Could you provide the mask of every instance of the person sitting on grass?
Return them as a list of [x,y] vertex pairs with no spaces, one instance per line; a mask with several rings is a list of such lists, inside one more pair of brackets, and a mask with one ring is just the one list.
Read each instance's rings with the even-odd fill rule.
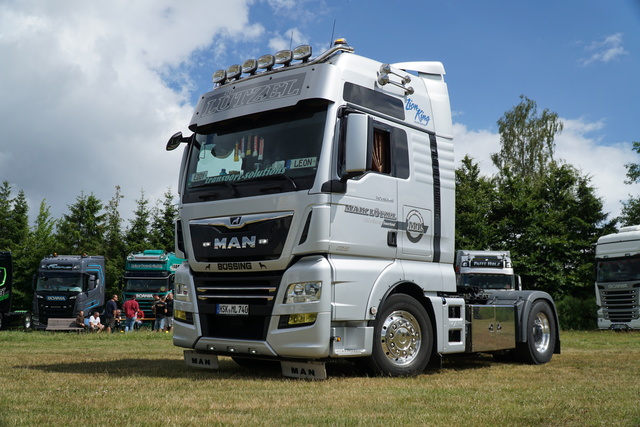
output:
[[85,322],[84,312],[83,310],[79,310],[75,322],[76,326],[85,329],[87,328],[87,326]]
[[100,316],[98,311],[95,311],[91,317],[89,319],[89,325],[91,329],[91,331],[96,331],[97,333],[101,332],[104,328],[105,327],[100,321]]

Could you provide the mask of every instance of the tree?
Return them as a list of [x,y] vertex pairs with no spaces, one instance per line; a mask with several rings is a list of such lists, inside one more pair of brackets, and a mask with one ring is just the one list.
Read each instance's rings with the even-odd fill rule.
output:
[[481,175],[479,166],[466,154],[459,169],[455,170],[456,190],[456,249],[466,249],[491,250],[496,245],[495,230],[490,223],[489,219],[496,194],[492,180]]
[[11,187],[8,181],[3,181],[0,191],[0,250],[9,251],[21,245],[28,232],[28,206],[24,192],[21,190],[15,199],[11,199]]
[[115,190],[115,194],[105,207],[105,248],[107,288],[107,294],[110,295],[117,293],[120,278],[123,277],[126,259],[126,247],[122,230],[122,219],[119,212],[120,201],[124,196],[120,193],[121,187],[116,185]]
[[[638,183],[640,180],[640,164],[634,163],[628,163],[624,165],[627,170],[627,179],[624,183],[629,184]],[[639,154],[640,154],[640,142],[634,141],[632,150]]]
[[102,202],[91,193],[88,197],[83,193],[76,198],[76,203],[69,206],[70,214],[64,214],[58,225],[57,234],[57,239],[59,246],[59,253],[65,252],[69,254],[77,254],[102,255],[104,250],[105,214],[102,213]]
[[155,206],[153,213],[151,234],[152,246],[156,249],[162,249],[168,252],[173,252],[175,244],[175,221],[178,215],[178,211],[173,201],[173,195],[169,189],[165,192],[161,208]]
[[57,221],[53,219],[50,213],[50,209],[44,200],[40,203],[39,213],[32,228],[30,229],[23,245],[17,249],[14,258],[14,289],[13,304],[15,308],[30,309],[33,296],[32,285],[32,277],[37,271],[41,259],[53,252],[56,246],[56,241],[54,231]]
[[[640,224],[640,198],[636,197],[630,195],[628,201],[622,201],[623,206],[619,220],[622,225],[636,225]],[[627,163],[625,166],[627,170],[625,184],[629,185],[640,182],[640,164],[636,163]],[[640,154],[640,142],[635,142],[634,140],[632,150]]]
[[501,136],[501,150],[497,153],[492,154],[491,159],[502,175],[508,170],[516,177],[523,179],[531,179],[544,175],[553,159],[555,147],[554,139],[556,134],[562,132],[563,124],[556,113],[551,112],[547,109],[543,110],[542,115],[538,115],[536,102],[521,94],[521,102],[511,110],[507,112],[497,121],[499,132]]
[[127,246],[127,252],[139,252],[149,248],[151,241],[151,237],[149,229],[150,219],[150,210],[148,206],[149,201],[145,196],[144,190],[141,190],[140,198],[136,202],[137,206],[134,212],[134,218],[130,222],[130,228],[127,230],[125,238]]
[[534,182],[525,181],[508,174],[504,177],[495,206],[492,219],[504,249],[511,250],[514,261],[514,268],[521,275],[525,289],[539,289],[549,292],[556,297],[569,294],[591,295],[594,255],[593,244],[602,233],[613,228],[612,222],[606,223],[607,215],[602,212],[602,201],[597,196],[588,176],[584,176],[571,165],[558,165],[552,161],[546,174]]
[[501,151],[492,155],[492,159],[499,171],[496,177],[496,197],[488,221],[496,230],[495,243],[500,249],[511,250],[514,260],[514,268],[522,276],[524,288],[545,290],[556,297],[577,293],[592,295],[593,244],[604,230],[612,228],[615,222],[606,222],[607,215],[602,212],[602,201],[597,196],[588,176],[584,176],[574,167],[554,159],[554,136],[564,128],[557,114],[546,109],[538,116],[536,103],[523,95],[521,103],[502,117],[498,122],[501,138]]

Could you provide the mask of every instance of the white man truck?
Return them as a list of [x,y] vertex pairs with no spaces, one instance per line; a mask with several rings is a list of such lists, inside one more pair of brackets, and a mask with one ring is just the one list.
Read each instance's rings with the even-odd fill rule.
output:
[[79,310],[83,310],[87,318],[95,311],[102,312],[105,304],[105,260],[103,256],[74,255],[60,255],[54,254],[41,260],[37,273],[34,277],[33,323],[36,329],[46,328],[49,318],[75,318]]
[[621,227],[620,232],[600,237],[596,244],[596,300],[598,307],[597,315],[599,329],[610,329],[619,330],[640,329],[640,225]]
[[325,361],[348,357],[381,375],[416,375],[445,354],[513,351],[521,360],[535,364],[548,362],[560,348],[557,317],[552,297],[543,292],[457,289],[454,267],[454,163],[451,114],[443,65],[438,62],[410,62],[387,65],[355,54],[343,40],[313,59],[309,45],[283,51],[213,73],[214,89],[200,97],[189,127],[193,134],[185,137],[179,131],[168,140],[167,151],[186,143],[179,180],[179,219],[176,224],[176,254],[188,260],[176,272],[174,345],[184,347],[187,365],[218,368],[217,355],[229,356],[241,364],[278,360],[286,377],[326,378]]
[[519,276],[515,275],[512,264],[510,251],[488,251],[458,250],[456,253],[456,260],[455,267],[457,275],[458,286],[471,287],[477,287],[481,289],[501,289],[508,290],[521,289],[521,285]]

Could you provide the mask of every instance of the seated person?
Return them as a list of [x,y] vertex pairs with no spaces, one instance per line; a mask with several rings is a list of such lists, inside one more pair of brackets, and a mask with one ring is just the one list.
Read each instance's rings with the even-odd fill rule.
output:
[[100,321],[99,311],[95,311],[91,317],[89,319],[89,326],[92,331],[97,331],[98,333],[102,331],[105,327]]
[[86,320],[84,316],[84,312],[83,310],[79,310],[75,322],[76,326],[85,329],[87,328]]
[[135,320],[134,327],[140,328],[143,325],[144,313],[140,308],[136,314],[136,318]]

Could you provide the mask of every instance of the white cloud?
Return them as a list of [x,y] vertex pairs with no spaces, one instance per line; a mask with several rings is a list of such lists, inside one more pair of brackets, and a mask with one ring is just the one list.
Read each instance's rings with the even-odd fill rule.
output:
[[281,50],[288,49],[292,49],[300,45],[304,44],[308,44],[309,38],[303,34],[302,34],[300,30],[294,27],[287,30],[282,34],[275,34],[269,41],[269,48],[275,52]]
[[581,63],[586,66],[596,62],[608,63],[620,57],[629,54],[622,45],[622,33],[617,33],[605,37],[604,40],[593,42],[586,47],[585,50],[589,55],[589,57],[581,59]]
[[[582,119],[561,119],[565,125],[563,132],[558,135],[555,140],[556,145],[555,158],[561,159],[577,168],[584,174],[591,176],[591,182],[604,205],[604,212],[609,213],[609,219],[619,216],[622,205],[619,201],[628,199],[628,194],[633,192],[634,188],[624,184],[626,169],[620,166],[630,162],[640,163],[640,158],[632,153],[630,143],[624,142],[605,145],[596,137],[590,135],[604,129],[605,125],[603,121],[592,122]],[[500,149],[500,135],[486,130],[469,130],[464,124],[454,123],[454,137],[456,166],[459,166],[461,159],[467,154],[479,163],[481,172],[488,177],[498,172],[489,156]]]
[[106,2],[26,0],[0,3],[0,55],[3,59],[3,77],[0,81],[0,113],[3,118],[3,142],[0,146],[0,181],[8,180],[16,190],[25,190],[32,216],[36,215],[41,200],[46,199],[54,217],[59,218],[82,192],[95,195],[105,203],[114,195],[116,185],[121,185],[124,197],[121,214],[129,218],[142,188],[153,203],[170,187],[176,191],[180,152],[166,153],[163,144],[177,130],[185,130],[192,113],[189,90],[194,86],[187,75],[179,72],[199,51],[249,29],[254,36],[262,30],[248,22],[248,1],[193,1],[178,3],[168,0],[137,2],[118,0]]
[[631,143],[627,142],[604,144],[596,137],[590,136],[595,131],[603,130],[605,126],[604,121],[588,121],[584,119],[562,119],[565,125],[564,130],[556,139],[556,158],[562,159],[592,177],[591,183],[595,188],[598,195],[602,198],[604,205],[604,212],[610,213],[610,219],[619,216],[622,205],[620,200],[626,200],[634,188],[623,183],[626,177],[626,170],[622,165],[631,161],[640,162],[631,151]]
[[478,163],[483,174],[489,176],[494,174],[498,171],[493,164],[490,157],[492,153],[496,153],[500,148],[500,135],[487,130],[469,130],[464,124],[458,123],[454,123],[453,129],[455,150],[456,167],[460,166],[461,161],[466,154],[471,157]]

